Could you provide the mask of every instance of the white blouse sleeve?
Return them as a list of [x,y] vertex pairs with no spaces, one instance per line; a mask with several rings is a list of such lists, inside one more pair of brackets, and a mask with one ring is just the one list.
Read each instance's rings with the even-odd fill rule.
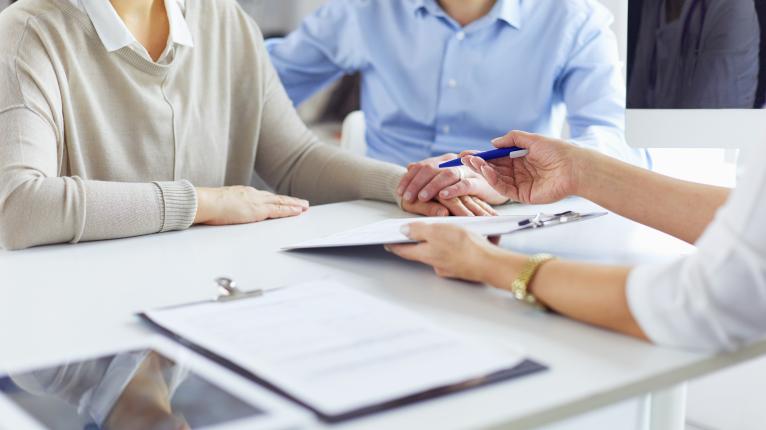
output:
[[746,160],[745,169],[737,187],[698,242],[696,253],[666,264],[639,266],[631,272],[627,285],[628,302],[632,313],[648,337],[657,344],[701,350],[731,350],[748,343],[766,337],[766,146],[741,155]]

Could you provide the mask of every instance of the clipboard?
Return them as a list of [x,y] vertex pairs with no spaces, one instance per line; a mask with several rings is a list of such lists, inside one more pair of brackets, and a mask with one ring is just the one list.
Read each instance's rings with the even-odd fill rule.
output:
[[541,213],[535,215],[482,217],[428,217],[385,220],[342,232],[282,247],[282,251],[299,251],[316,249],[399,244],[411,244],[417,242],[401,234],[399,230],[402,225],[415,222],[438,223],[448,223],[460,226],[474,233],[486,236],[497,236],[510,235],[539,229],[571,224],[605,216],[608,212],[583,213],[572,211],[566,211],[550,215]]
[[[174,331],[157,321],[147,312],[143,312],[138,315],[142,320],[159,332],[210,360],[263,387],[289,400],[314,414],[320,420],[329,424],[338,423],[438,398],[452,394],[511,380],[547,370],[547,366],[527,358],[509,367],[454,383],[438,385],[383,401],[359,406],[339,413],[326,413],[320,408],[256,371],[247,368],[233,359],[217,352]],[[174,309],[212,303],[223,304],[254,300],[284,289],[300,288],[299,285],[282,287],[268,291],[260,290],[246,291],[240,290],[232,279],[223,277],[214,280],[221,293],[217,299],[164,308],[160,310]]]

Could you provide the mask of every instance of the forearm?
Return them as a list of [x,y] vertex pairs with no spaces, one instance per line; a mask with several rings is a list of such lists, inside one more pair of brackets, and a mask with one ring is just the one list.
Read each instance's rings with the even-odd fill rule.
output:
[[579,155],[577,187],[576,194],[586,198],[609,210],[625,217],[667,233],[692,244],[697,240],[713,219],[716,212],[725,202],[729,195],[730,189],[686,182],[651,172],[591,151],[582,151]]
[[[539,301],[555,312],[576,320],[646,340],[645,335],[637,323],[629,308],[626,293],[626,283],[630,269],[625,267],[596,265],[556,260],[542,264],[529,285],[528,291],[535,295]],[[500,270],[492,270],[487,282],[497,288],[509,290],[514,279],[519,276],[527,257],[498,249],[495,254],[493,266],[504,268]]]
[[55,131],[42,115],[25,107],[0,113],[0,246],[9,249],[20,249],[47,244],[120,238],[187,228],[196,209],[196,199],[193,187],[186,181],[155,183],[131,183],[88,180],[75,176],[57,176],[62,169],[58,160],[59,146]]
[[362,199],[368,199],[395,203],[397,199],[395,190],[405,171],[403,167],[359,156],[355,156],[347,152],[325,144],[316,143],[308,150],[303,158],[296,165],[291,188],[292,195],[306,198],[316,204]]
[[396,188],[405,171],[402,167],[352,154],[335,146],[322,143],[302,122],[284,91],[271,67],[266,67],[264,72],[267,76],[267,102],[263,112],[262,128],[256,156],[256,170],[267,183],[276,189],[278,193],[307,199],[313,204],[318,204],[359,199],[369,199],[396,202]]
[[195,209],[195,199],[192,187],[181,183],[166,183],[162,185],[149,183],[136,184],[92,181],[66,177],[30,179],[2,192],[4,202],[0,211],[0,243],[7,249],[19,249],[48,244],[122,238],[185,228],[191,223]]

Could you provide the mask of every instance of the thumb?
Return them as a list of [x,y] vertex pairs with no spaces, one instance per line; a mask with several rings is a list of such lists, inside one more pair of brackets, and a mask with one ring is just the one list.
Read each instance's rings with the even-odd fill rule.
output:
[[536,135],[520,131],[514,130],[501,137],[492,140],[491,143],[497,148],[506,148],[515,146],[520,148],[527,149],[535,143],[536,139]]
[[417,222],[402,226],[401,233],[408,237],[409,239],[414,240],[420,242],[427,242],[430,238],[432,229],[430,224]]

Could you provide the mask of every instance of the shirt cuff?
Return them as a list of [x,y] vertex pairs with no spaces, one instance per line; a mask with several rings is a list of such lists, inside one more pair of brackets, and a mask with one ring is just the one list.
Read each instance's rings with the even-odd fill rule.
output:
[[677,347],[687,343],[682,339],[678,339],[685,330],[686,316],[681,313],[674,298],[676,292],[672,285],[678,281],[676,274],[682,267],[681,261],[676,260],[662,264],[649,264],[636,267],[630,273],[627,280],[626,293],[629,308],[634,318],[647,337],[654,343],[660,345]]
[[157,187],[159,197],[161,201],[161,227],[160,232],[164,232],[187,229],[193,224],[197,209],[197,197],[195,188],[188,180],[182,180],[171,182],[153,182]]
[[401,202],[396,193],[396,189],[407,170],[400,166],[386,165],[385,169],[381,169],[380,173],[372,174],[364,178],[360,178],[361,184],[361,194],[363,199],[375,200],[393,203],[398,203],[401,208]]

